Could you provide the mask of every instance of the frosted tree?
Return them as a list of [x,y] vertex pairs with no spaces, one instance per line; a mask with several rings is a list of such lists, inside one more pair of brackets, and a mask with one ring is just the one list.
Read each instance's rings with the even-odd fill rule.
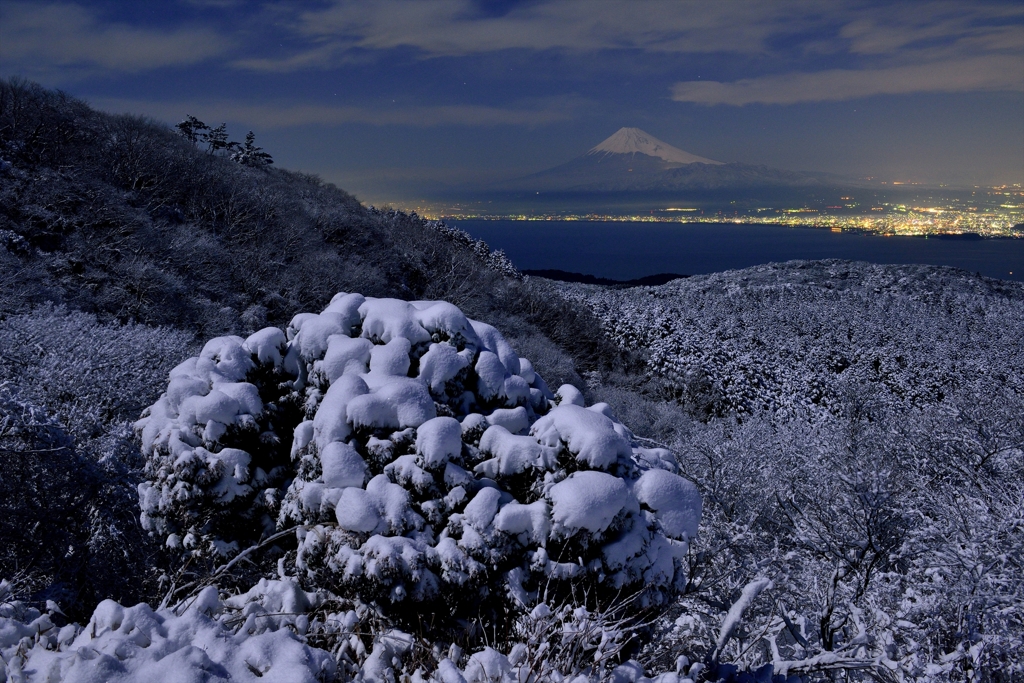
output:
[[261,167],[274,163],[271,155],[255,144],[255,135],[252,130],[246,134],[245,142],[241,145],[231,154],[231,158],[238,163],[246,166],[255,167]]
[[194,116],[189,113],[184,120],[175,125],[179,135],[195,145],[204,139],[204,131],[211,131],[209,126]]
[[209,130],[203,138],[207,144],[210,153],[215,154],[221,151],[230,152],[240,147],[239,143],[229,140],[225,122],[218,126]]

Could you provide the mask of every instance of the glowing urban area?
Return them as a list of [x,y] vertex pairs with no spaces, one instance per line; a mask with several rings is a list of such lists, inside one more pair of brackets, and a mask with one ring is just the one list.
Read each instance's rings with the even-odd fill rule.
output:
[[612,213],[581,213],[537,210],[518,213],[491,213],[478,204],[468,203],[405,205],[399,207],[430,219],[493,220],[619,221],[630,222],[729,223],[767,224],[827,228],[833,231],[854,231],[884,235],[922,236],[947,235],[1024,238],[1024,185],[1015,184],[976,189],[959,197],[942,197],[937,193],[918,196],[912,201],[881,200],[876,193],[872,200],[848,194],[821,200],[818,206],[807,204],[785,207],[738,207],[734,208],[690,206],[661,206],[647,210]]

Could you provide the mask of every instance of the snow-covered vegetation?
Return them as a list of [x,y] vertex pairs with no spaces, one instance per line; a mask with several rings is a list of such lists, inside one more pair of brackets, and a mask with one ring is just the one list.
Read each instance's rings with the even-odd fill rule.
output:
[[[593,605],[605,605],[613,594],[632,595],[637,608],[666,604],[685,583],[682,561],[700,516],[700,497],[693,485],[677,475],[670,453],[633,446],[631,434],[604,403],[584,409],[582,394],[569,384],[553,395],[527,359],[519,357],[494,327],[468,319],[452,304],[366,298],[358,294],[338,294],[321,314],[298,314],[285,331],[269,327],[244,339],[224,337],[209,341],[200,355],[172,369],[169,389],[138,424],[151,481],[139,485],[143,524],[190,560],[206,556],[226,559],[283,529],[296,528],[297,548],[274,569],[303,577],[312,586],[365,602],[402,627],[473,643],[487,630],[502,630],[540,599],[563,601],[582,586]],[[433,612],[435,624],[421,623],[422,610]]]
[[87,616],[100,599],[111,598],[126,601],[144,599],[153,553],[137,517],[137,472],[142,463],[131,425],[164,384],[168,370],[192,347],[190,333],[135,324],[100,323],[92,314],[45,306],[0,320],[0,498],[0,576],[14,582],[20,594],[59,602],[64,612],[76,618]]
[[879,266],[838,261],[765,265],[745,270],[677,280],[660,287],[615,290],[568,284],[559,287],[567,296],[590,305],[618,345],[645,353],[651,380],[658,382],[664,395],[690,404],[694,410],[715,416],[773,411],[782,417],[844,412],[852,391],[869,390],[877,400],[914,407],[936,404],[962,391],[1024,393],[1024,375],[1011,371],[1024,365],[1024,350],[1019,343],[1024,285],[969,276],[957,270],[922,266]]
[[[640,382],[659,400],[619,411],[647,435],[661,439],[675,450],[684,473],[696,481],[705,497],[705,511],[689,591],[678,604],[676,621],[664,625],[662,645],[669,655],[680,650],[731,661],[748,670],[769,665],[777,672],[863,671],[863,675],[898,680],[1011,680],[1024,672],[1020,651],[1024,636],[1024,379],[1024,287],[942,268],[825,261],[780,264],[680,280],[660,287],[616,290],[580,285],[559,285],[565,295],[591,305],[616,343],[646,354],[648,376]],[[616,386],[595,389],[606,400],[631,399]],[[737,627],[723,640],[723,620]]]

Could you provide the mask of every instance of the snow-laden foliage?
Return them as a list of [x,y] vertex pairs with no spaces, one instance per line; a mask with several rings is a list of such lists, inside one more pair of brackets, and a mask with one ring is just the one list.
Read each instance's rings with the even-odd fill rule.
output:
[[32,311],[0,319],[0,442],[0,577],[18,578],[24,594],[59,601],[65,612],[78,618],[87,616],[98,600],[111,597],[127,601],[143,597],[151,553],[134,511],[141,459],[129,423],[158,395],[172,361],[188,352],[191,336],[182,332],[139,325],[103,324],[90,314],[45,305]]
[[[917,681],[1014,680],[1024,672],[1024,416],[1024,357],[1019,340],[1024,334],[1024,289],[1017,283],[993,281],[945,268],[877,265],[832,261],[782,264],[693,278],[661,287],[617,291],[569,285],[564,289],[592,304],[616,342],[648,354],[652,394],[662,376],[672,402],[642,404],[633,411],[659,416],[646,421],[645,435],[665,440],[677,454],[682,471],[697,483],[705,499],[703,523],[690,570],[691,584],[645,655],[667,667],[679,653],[716,663],[719,676],[729,664],[752,672],[767,667],[779,674]],[[671,374],[672,368],[700,368],[699,378]],[[624,405],[620,411],[634,425],[640,424]],[[601,389],[607,401],[623,394]]]
[[[564,601],[576,590],[586,591],[593,605],[606,604],[612,595],[636,595],[636,610],[666,604],[686,580],[683,561],[700,519],[701,498],[693,484],[678,475],[669,451],[641,448],[605,403],[586,407],[579,391],[566,384],[553,395],[527,359],[519,357],[495,328],[468,318],[446,302],[409,302],[341,293],[320,314],[297,314],[285,331],[268,327],[246,338],[222,337],[209,341],[200,355],[172,369],[167,391],[138,424],[150,479],[139,487],[143,525],[193,561],[232,556],[280,530],[294,527],[298,545],[285,562],[306,584],[371,603],[395,623],[465,637],[480,625],[503,625],[541,599]],[[421,613],[428,608],[436,615],[436,624],[421,624]]]
[[951,269],[926,266],[886,266],[834,260],[775,264],[678,280],[659,287],[619,289],[561,283],[556,287],[571,299],[590,305],[611,337],[623,347],[645,353],[651,382],[662,386],[663,396],[679,401],[699,414],[721,416],[773,411],[782,417],[844,412],[851,395],[868,386],[884,400],[912,407],[933,404],[977,381],[1024,393],[1023,375],[1006,370],[1024,366],[1024,350],[1018,342],[1024,289],[1020,283],[993,281]]

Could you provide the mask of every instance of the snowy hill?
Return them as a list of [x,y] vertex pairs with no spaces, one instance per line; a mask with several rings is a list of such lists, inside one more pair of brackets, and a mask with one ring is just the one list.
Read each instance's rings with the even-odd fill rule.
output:
[[974,382],[983,381],[991,393],[1004,390],[1024,396],[1024,354],[1013,340],[1020,334],[1024,317],[1024,284],[985,278],[951,268],[915,265],[880,265],[837,260],[789,262],[674,280],[662,286],[626,289],[566,283],[556,285],[566,297],[589,306],[618,345],[644,351],[652,380],[660,383],[667,395],[686,396],[717,415],[754,414],[764,411],[814,415],[844,410],[851,386],[869,389],[875,399],[908,408],[938,403]]
[[[746,606],[747,650],[735,660],[740,666],[797,673],[819,652],[850,667],[882,661],[893,680],[962,681],[980,672],[990,680],[1014,680],[1024,674],[1024,623],[1006,615],[1024,612],[1024,416],[1024,286],[941,267],[880,265],[833,260],[788,262],[676,280],[662,286],[626,289],[564,283],[557,286],[567,297],[590,306],[617,344],[646,356],[645,377],[638,382],[651,400],[624,410],[628,397],[615,385],[596,390],[596,397],[617,405],[622,419],[676,451],[685,474],[696,481],[706,500],[695,573],[707,588],[683,597],[656,640],[666,654],[682,649],[715,653],[701,642],[717,631],[714,615],[728,604]],[[763,588],[772,597],[754,599]]]

